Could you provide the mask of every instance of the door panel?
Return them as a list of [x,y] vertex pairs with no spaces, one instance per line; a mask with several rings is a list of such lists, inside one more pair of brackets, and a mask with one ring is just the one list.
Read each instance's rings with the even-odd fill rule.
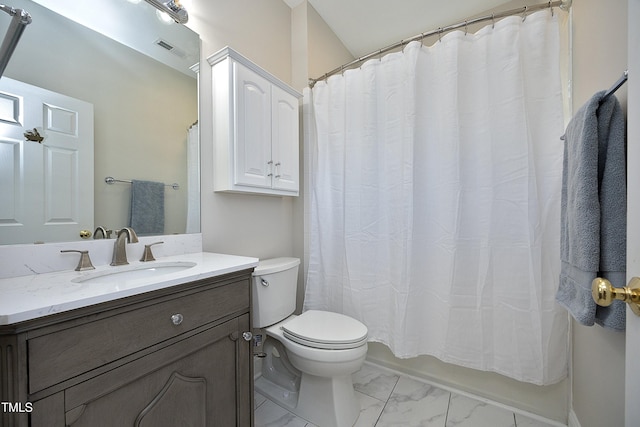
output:
[[234,72],[238,117],[235,118],[235,124],[236,140],[234,158],[234,184],[267,187],[271,187],[271,168],[270,164],[271,156],[270,138],[271,134],[270,85],[268,81],[252,71],[234,62]]
[[272,145],[274,168],[274,176],[273,187],[277,189],[293,191],[298,191],[299,159],[299,133],[298,100],[281,89],[274,86],[272,89],[272,108],[273,114]]
[[[0,165],[2,184],[0,191],[0,244],[77,240],[80,229],[93,229],[93,105],[82,101],[4,77],[0,81]],[[23,134],[27,131],[37,133],[42,141],[29,141]]]
[[[627,280],[640,275],[640,169],[635,161],[640,158],[640,122],[636,119],[640,113],[640,83],[638,79],[640,71],[640,51],[637,47],[640,43],[640,26],[636,25],[640,17],[640,0],[628,0],[628,64],[629,68],[627,116],[627,148],[627,268]],[[640,406],[637,401],[640,394],[640,366],[637,362],[640,358],[640,318],[627,308],[626,326],[625,365],[625,423],[626,427],[638,426],[640,422]]]

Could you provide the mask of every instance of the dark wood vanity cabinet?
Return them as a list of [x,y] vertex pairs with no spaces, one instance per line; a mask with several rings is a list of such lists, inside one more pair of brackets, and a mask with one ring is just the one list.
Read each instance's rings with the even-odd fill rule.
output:
[[245,271],[189,283],[46,317],[16,325],[0,326],[0,401],[13,403],[0,412],[0,426],[73,426],[109,426],[155,427],[170,426],[253,426],[252,356],[251,341],[243,338],[243,332],[250,331],[250,269]]

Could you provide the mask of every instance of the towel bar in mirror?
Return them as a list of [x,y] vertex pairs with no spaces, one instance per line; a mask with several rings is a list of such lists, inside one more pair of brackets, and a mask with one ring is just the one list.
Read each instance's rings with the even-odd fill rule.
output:
[[592,296],[595,302],[601,306],[608,306],[612,304],[614,300],[620,300],[628,303],[633,312],[640,317],[640,277],[633,277],[629,282],[627,287],[617,288],[613,287],[611,283],[606,279],[598,277],[592,281]]

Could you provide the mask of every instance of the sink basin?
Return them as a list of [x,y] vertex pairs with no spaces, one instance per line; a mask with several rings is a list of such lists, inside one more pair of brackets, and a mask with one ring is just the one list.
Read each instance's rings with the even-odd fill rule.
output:
[[72,282],[87,284],[105,284],[131,281],[141,279],[151,278],[182,271],[196,266],[195,262],[152,262],[147,265],[130,265],[88,274],[72,279]]

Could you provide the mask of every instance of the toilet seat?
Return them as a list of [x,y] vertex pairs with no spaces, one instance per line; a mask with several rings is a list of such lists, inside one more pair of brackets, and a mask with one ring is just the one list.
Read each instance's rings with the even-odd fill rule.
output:
[[337,350],[342,349],[351,349],[359,347],[366,343],[367,337],[367,330],[366,326],[357,320],[341,314],[332,312],[313,310],[309,310],[289,321],[285,323],[282,327],[284,337],[294,342],[311,348]]

